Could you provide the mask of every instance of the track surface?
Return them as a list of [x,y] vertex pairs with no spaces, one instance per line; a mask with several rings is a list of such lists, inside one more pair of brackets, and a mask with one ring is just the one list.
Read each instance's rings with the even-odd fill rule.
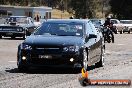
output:
[[[72,69],[56,68],[48,68],[42,69],[44,68],[36,69],[32,69],[27,72],[22,73],[18,71],[16,63],[16,59],[17,47],[23,40],[19,39],[12,40],[8,38],[3,38],[5,39],[0,39],[0,88],[81,88],[83,87],[79,84],[78,79],[81,75],[82,74],[78,71],[73,71]],[[116,34],[115,37],[115,43],[106,43],[105,65],[104,67],[98,68],[94,68],[89,71],[89,78],[92,79],[128,79],[132,80],[132,38],[132,34]],[[87,88],[132,88],[132,86],[111,86],[107,87],[103,86],[90,86]]]

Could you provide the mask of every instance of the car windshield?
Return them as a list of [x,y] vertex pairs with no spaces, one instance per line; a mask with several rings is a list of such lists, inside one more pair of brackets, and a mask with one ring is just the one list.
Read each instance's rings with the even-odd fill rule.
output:
[[132,24],[132,20],[130,21],[120,21],[121,23],[126,24]]
[[114,24],[115,24],[119,23],[115,20],[112,20],[110,21]]
[[83,23],[50,23],[47,22],[43,23],[43,25],[37,29],[34,33],[34,35],[48,35],[46,34],[61,36],[82,36],[83,35],[83,31],[84,27],[83,28]]
[[[104,23],[100,20],[98,19],[93,19],[89,20],[94,24],[96,25],[94,26],[100,26]],[[102,22],[102,23],[101,24],[101,22]]]
[[28,22],[27,17],[10,17],[8,21],[11,22],[15,22],[23,24],[28,24]]
[[94,24],[100,24],[102,23],[98,20],[92,20],[90,21]]

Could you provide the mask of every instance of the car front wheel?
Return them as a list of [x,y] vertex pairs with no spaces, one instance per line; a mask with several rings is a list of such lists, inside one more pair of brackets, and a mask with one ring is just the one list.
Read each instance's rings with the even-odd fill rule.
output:
[[123,32],[123,30],[121,30],[120,33],[121,35]]
[[96,67],[103,67],[104,65],[104,59],[105,49],[105,45],[102,45],[101,52],[100,61],[96,63]]
[[24,41],[25,40],[27,36],[26,37],[26,33],[23,37]]
[[128,32],[130,35],[130,30]]

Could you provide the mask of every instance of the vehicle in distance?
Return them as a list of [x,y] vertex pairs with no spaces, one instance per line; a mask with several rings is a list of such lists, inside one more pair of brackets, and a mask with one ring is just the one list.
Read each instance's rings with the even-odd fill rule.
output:
[[122,34],[123,32],[124,27],[122,23],[119,23],[121,22],[117,19],[110,19],[113,24],[115,34],[116,33],[120,32],[118,33]]
[[34,28],[36,27],[32,18],[31,17],[23,16],[11,16],[8,18],[7,19],[5,23],[6,24],[14,25],[19,26],[25,27],[27,30],[26,29],[27,35],[30,35],[35,29]]
[[132,20],[120,20],[120,21],[123,25],[124,26],[124,30],[121,32],[125,33],[123,32],[128,32],[130,35],[130,33],[132,30]]
[[13,39],[16,37],[22,37],[24,40],[26,37],[26,31],[25,33],[26,28],[20,26],[8,25],[0,25],[0,38],[5,37],[11,37]]
[[35,30],[35,32],[25,39],[25,41],[18,46],[17,59],[17,65],[19,70],[25,70],[33,66],[57,66],[84,67],[86,70],[89,65],[103,66],[104,64],[104,43],[102,35],[102,33],[97,31],[95,27],[91,22],[91,21],[84,19],[50,19],[52,20],[48,20],[41,25],[40,27]]

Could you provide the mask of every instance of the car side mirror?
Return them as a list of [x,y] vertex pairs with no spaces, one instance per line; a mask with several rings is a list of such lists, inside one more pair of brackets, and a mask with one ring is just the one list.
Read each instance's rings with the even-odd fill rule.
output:
[[97,35],[93,34],[89,34],[89,39],[93,38],[97,38]]

